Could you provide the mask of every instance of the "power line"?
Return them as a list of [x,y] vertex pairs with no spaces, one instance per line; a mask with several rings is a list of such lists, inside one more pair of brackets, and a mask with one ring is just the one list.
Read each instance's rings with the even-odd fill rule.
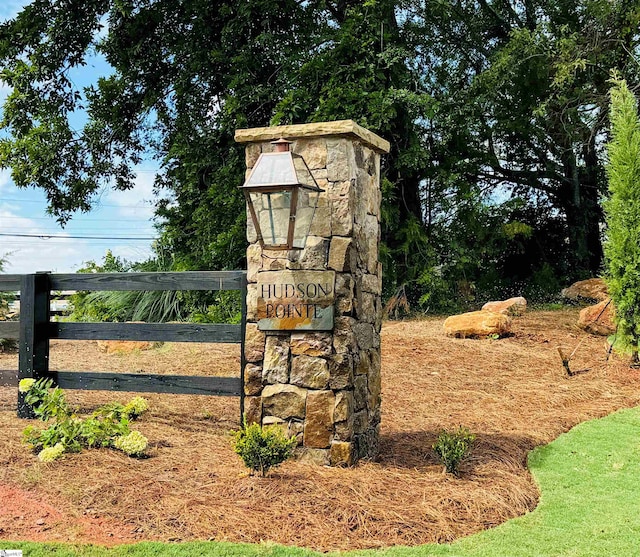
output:
[[[83,219],[82,217],[74,217],[70,224],[82,223],[95,222],[141,222],[141,219],[121,219],[117,218],[111,219],[106,219],[94,218],[89,216]],[[53,221],[55,217],[36,217],[12,216],[8,216],[0,215],[0,221],[12,219],[13,220],[40,220]]]
[[81,239],[104,240],[131,240],[152,241],[158,238],[150,237],[116,237],[100,236],[78,235],[70,235],[66,236],[62,235],[46,234],[20,234],[0,233],[0,236],[28,238],[37,238],[46,240],[51,239]]
[[[155,203],[150,200],[148,204],[128,205],[108,204],[96,203],[95,208],[107,207],[114,208],[150,208],[152,209],[156,207],[151,203]],[[5,202],[26,203],[30,203],[45,204],[45,201],[35,200],[23,200],[19,199],[7,198],[1,197],[0,201]]]
[[[52,234],[57,234],[66,237],[63,230],[58,229],[29,226],[17,227],[19,226],[9,227],[4,227],[0,226],[0,232],[7,234],[21,234],[27,232],[39,236],[43,235],[48,236]],[[119,227],[118,225],[117,230],[120,233],[152,234],[154,233],[154,229],[142,227]],[[73,227],[73,229],[68,231],[69,234],[90,234],[103,231],[105,227],[86,227]]]

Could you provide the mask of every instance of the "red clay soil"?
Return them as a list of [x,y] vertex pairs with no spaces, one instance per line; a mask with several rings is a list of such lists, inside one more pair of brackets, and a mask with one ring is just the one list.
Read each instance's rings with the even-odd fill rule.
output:
[[[547,443],[580,422],[640,403],[640,373],[614,357],[607,362],[605,339],[585,334],[576,327],[577,308],[552,312],[533,312],[514,320],[514,336],[499,340],[450,339],[442,334],[443,319],[387,323],[382,331],[383,409],[380,455],[376,462],[363,462],[352,469],[324,468],[301,462],[288,462],[265,478],[249,477],[231,447],[228,432],[238,426],[238,399],[149,394],[151,409],[136,425],[150,440],[150,458],[135,461],[111,449],[86,451],[50,464],[41,464],[20,440],[26,422],[15,417],[16,388],[0,388],[0,539],[41,539],[114,544],[134,540],[183,540],[208,539],[250,542],[265,540],[323,550],[368,548],[447,541],[485,529],[534,509],[539,494],[526,468],[527,453],[537,445]],[[104,355],[93,342],[54,342],[51,351],[51,369],[226,375],[238,374],[239,352],[237,346],[174,344],[135,354]],[[464,425],[478,436],[471,456],[463,465],[460,479],[445,475],[431,448],[440,430]],[[85,413],[110,400],[126,400],[127,394],[69,391],[67,397]],[[559,345],[568,355],[577,347],[570,368],[587,371],[567,378],[557,351]],[[0,355],[0,369],[16,368],[16,356]]]
[[57,508],[50,504],[43,502],[37,494],[20,488],[0,484],[0,539],[40,541],[60,541],[65,542],[88,541],[103,545],[114,545],[134,540],[130,527],[97,517],[75,516],[69,512]]

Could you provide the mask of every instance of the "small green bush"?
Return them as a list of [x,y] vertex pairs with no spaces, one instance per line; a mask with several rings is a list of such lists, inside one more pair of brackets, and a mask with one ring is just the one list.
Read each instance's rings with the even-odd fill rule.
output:
[[254,423],[249,426],[245,423],[241,429],[232,433],[234,440],[234,450],[240,456],[244,463],[253,473],[259,471],[264,478],[270,469],[276,467],[291,457],[293,450],[297,443],[296,437],[288,438],[279,426],[262,427]]
[[459,473],[459,466],[469,453],[476,438],[467,428],[460,426],[459,430],[451,432],[447,430],[441,431],[436,442],[432,447],[444,465],[446,472],[457,476]]
[[33,409],[35,416],[49,425],[46,429],[40,430],[33,426],[28,426],[23,433],[23,441],[39,453],[39,459],[44,462],[52,462],[67,452],[80,452],[83,448],[106,447],[118,449],[133,457],[143,457],[147,446],[147,440],[138,432],[130,430],[130,421],[135,419],[148,409],[148,402],[141,397],[134,397],[128,404],[111,403],[98,408],[90,417],[82,419],[75,415],[65,399],[64,392],[58,387],[52,388],[53,384],[50,379],[35,380],[28,378],[20,381],[19,388],[20,392],[25,393],[25,400]]

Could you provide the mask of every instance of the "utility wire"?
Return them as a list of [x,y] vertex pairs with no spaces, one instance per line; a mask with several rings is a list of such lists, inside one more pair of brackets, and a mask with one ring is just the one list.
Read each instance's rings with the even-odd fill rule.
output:
[[[97,209],[102,207],[121,208],[154,208],[153,202],[151,200],[148,204],[128,205],[106,204],[98,203],[97,202],[93,208]],[[39,200],[17,199],[0,197],[0,201],[4,202],[27,203],[33,203],[44,204],[44,202]]]
[[29,238],[52,239],[82,239],[105,240],[132,240],[151,241],[158,238],[153,237],[116,237],[100,236],[78,235],[70,235],[66,236],[62,235],[46,234],[20,234],[0,233],[1,236]]

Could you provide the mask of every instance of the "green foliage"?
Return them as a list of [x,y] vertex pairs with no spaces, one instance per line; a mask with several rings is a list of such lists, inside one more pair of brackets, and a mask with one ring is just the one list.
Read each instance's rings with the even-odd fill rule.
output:
[[[154,157],[162,170],[155,183],[162,198],[156,209],[160,237],[156,254],[170,253],[175,270],[243,268],[246,242],[244,200],[237,188],[244,174],[243,149],[232,140],[236,128],[351,118],[389,140],[393,148],[382,165],[382,252],[386,298],[403,289],[413,309],[419,300],[430,311],[479,302],[479,297],[518,293],[541,270],[555,283],[598,271],[601,263],[600,229],[603,218],[598,201],[605,188],[602,141],[607,125],[607,74],[614,67],[633,84],[640,80],[635,54],[640,40],[640,12],[634,2],[537,0],[533,2],[378,0],[363,2],[312,2],[248,0],[213,3],[200,0],[113,3],[96,0],[54,0],[27,4],[15,18],[0,25],[0,77],[12,90],[3,107],[0,167],[10,168],[16,185],[44,189],[52,213],[65,223],[75,210],[88,210],[101,186],[125,190],[133,185],[132,167],[143,157]],[[107,294],[76,303],[77,320],[168,320],[196,312],[203,321],[219,302],[177,294],[152,301],[146,292],[141,299]],[[74,77],[93,52],[106,59],[108,71],[87,88],[76,87]],[[128,311],[135,306],[145,310],[133,317]]]
[[[161,322],[186,320],[199,323],[239,323],[241,319],[241,296],[239,291],[216,291],[208,292],[174,291],[112,291],[84,292],[80,291],[70,297],[73,308],[68,320],[90,322],[113,321],[117,322],[132,321]],[[135,263],[114,256],[108,250],[101,264],[89,260],[78,272],[85,273],[108,273],[175,271],[182,270],[175,259],[168,256]]]
[[460,426],[458,430],[453,432],[446,430],[441,431],[436,442],[432,447],[443,464],[445,468],[446,472],[457,476],[459,473],[459,465],[468,455],[476,438],[467,428]]
[[195,311],[190,317],[190,321],[197,323],[221,323],[240,324],[242,315],[241,296],[240,291],[219,291],[213,296],[214,302],[206,308],[205,312]]
[[[389,547],[365,552],[372,557],[524,557],[556,557],[560,556],[601,557],[605,555],[627,556],[636,554],[640,527],[640,475],[638,471],[638,432],[640,428],[640,407],[617,412],[607,417],[580,424],[548,445],[537,447],[529,454],[528,466],[542,496],[534,510],[503,524],[449,543],[425,544],[414,547]],[[204,555],[210,557],[321,557],[325,554],[305,548],[261,543],[256,544],[199,541],[176,543],[147,542],[113,546],[20,542],[4,543],[7,548],[20,549],[31,557],[168,557]],[[345,555],[364,554],[360,550]]]
[[134,397],[128,404],[111,403],[98,408],[89,418],[81,419],[75,414],[66,401],[64,392],[58,387],[52,389],[52,382],[49,378],[35,381],[31,379],[23,379],[20,383],[19,389],[25,393],[25,401],[32,406],[35,416],[50,424],[43,431],[29,425],[23,432],[23,441],[39,453],[39,459],[45,462],[56,460],[65,452],[80,452],[83,448],[110,447],[122,450],[131,456],[139,457],[144,455],[147,443],[142,443],[143,436],[130,429],[130,421],[135,419],[148,409],[148,403],[141,397]]
[[53,381],[50,379],[41,379],[32,383],[26,383],[32,380],[22,380],[20,387],[26,393],[25,400],[28,404],[32,406],[34,413],[40,420],[47,421],[52,418],[57,419],[65,419],[71,412],[71,411],[66,401],[64,393],[58,386],[52,389]]
[[609,160],[607,167],[610,197],[604,204],[607,220],[605,248],[607,267],[606,278],[612,300],[616,309],[615,318],[618,329],[618,343],[631,346],[632,360],[638,362],[638,345],[640,338],[640,205],[640,127],[637,101],[624,80],[614,77],[611,92],[611,139],[608,145]]
[[244,463],[252,472],[260,472],[264,478],[270,469],[276,467],[291,457],[293,450],[298,442],[295,437],[288,438],[279,426],[271,426],[263,427],[255,423],[249,425],[245,423],[241,429],[232,433],[234,441],[234,450],[240,456]]

